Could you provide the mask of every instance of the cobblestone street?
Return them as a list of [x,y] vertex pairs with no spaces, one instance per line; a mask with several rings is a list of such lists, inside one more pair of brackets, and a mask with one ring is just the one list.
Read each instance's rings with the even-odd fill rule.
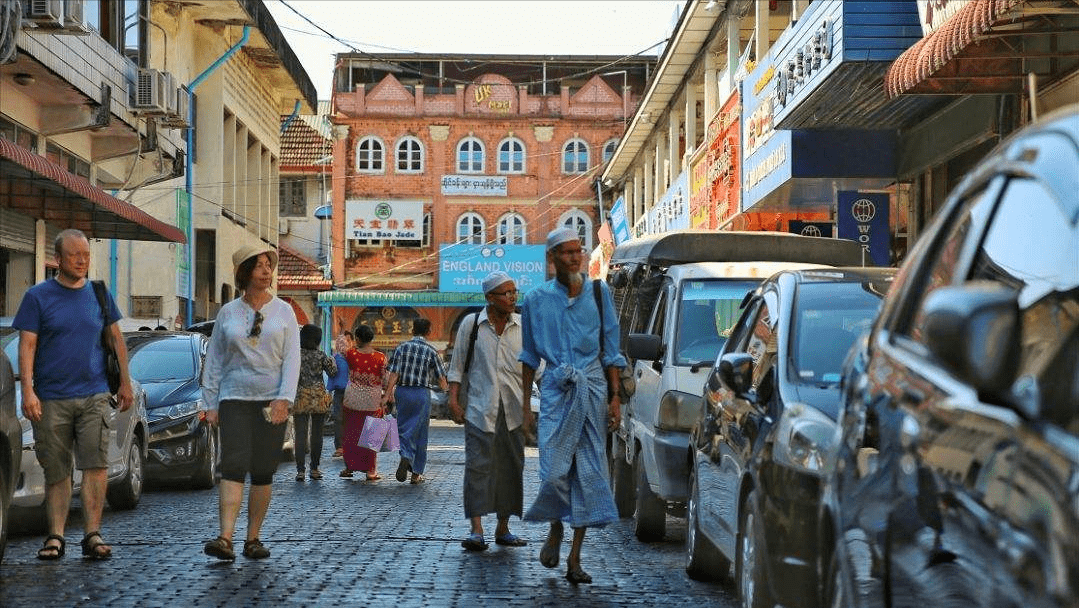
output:
[[[341,605],[410,606],[487,605],[499,606],[574,605],[605,606],[657,605],[672,606],[735,606],[730,586],[690,581],[683,569],[684,520],[669,518],[667,541],[646,545],[633,538],[631,519],[588,534],[581,562],[596,583],[574,587],[564,579],[568,534],[558,569],[544,569],[536,558],[547,527],[511,520],[511,529],[529,541],[527,548],[500,547],[493,543],[494,517],[484,519],[490,550],[479,554],[463,551],[460,542],[468,530],[460,506],[464,456],[462,428],[445,421],[432,421],[427,483],[417,486],[395,482],[396,453],[381,455],[379,469],[385,479],[377,483],[337,477],[343,461],[329,458],[333,440],[325,438],[324,480],[296,482],[293,463],[281,463],[274,484],[274,500],[261,536],[273,555],[264,562],[238,557],[235,563],[219,562],[202,554],[202,543],[216,535],[216,490],[194,491],[170,488],[149,489],[135,511],[105,513],[103,535],[114,547],[114,558],[104,562],[85,561],[80,557],[81,519],[76,508],[69,518],[67,556],[58,562],[41,562],[34,558],[42,536],[11,537],[0,575],[0,606],[243,606],[260,605],[322,606]],[[526,450],[525,506],[536,496],[538,462],[536,449]],[[243,539],[246,514],[242,512],[235,537]]]

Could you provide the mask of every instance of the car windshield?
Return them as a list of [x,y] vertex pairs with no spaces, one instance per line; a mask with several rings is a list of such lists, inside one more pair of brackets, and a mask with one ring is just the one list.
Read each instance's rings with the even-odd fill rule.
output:
[[689,365],[713,362],[725,343],[740,314],[739,306],[747,293],[760,284],[754,281],[710,279],[686,281],[682,289],[674,361],[676,365]]
[[162,339],[129,343],[129,368],[131,376],[140,382],[160,382],[174,380],[189,380],[195,377],[195,365],[190,342],[186,339]]
[[869,329],[878,312],[882,297],[887,292],[888,284],[872,282],[823,282],[802,284],[799,290],[792,332],[792,368],[797,378],[806,383],[815,384],[832,384],[839,383],[843,361],[854,342],[861,334]]

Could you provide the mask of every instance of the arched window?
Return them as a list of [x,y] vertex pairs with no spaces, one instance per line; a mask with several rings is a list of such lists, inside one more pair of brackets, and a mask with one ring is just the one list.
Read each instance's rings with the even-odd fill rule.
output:
[[514,213],[505,214],[499,221],[498,226],[498,244],[509,245],[522,245],[526,244],[526,223],[524,218],[520,214]]
[[484,169],[484,149],[482,141],[474,137],[467,137],[458,144],[457,153],[457,170],[461,173],[482,173]]
[[619,143],[619,139],[611,139],[606,142],[603,147],[603,152],[602,157],[604,164],[612,158]]
[[470,212],[461,215],[457,223],[457,243],[474,244],[483,244],[486,242],[485,233],[485,223],[482,217],[475,213]]
[[593,248],[592,241],[592,220],[587,214],[577,209],[573,209],[563,214],[559,220],[559,226],[571,228],[577,231],[581,239],[582,245],[588,252]]
[[500,143],[498,150],[498,173],[523,173],[525,169],[525,150],[523,142],[519,139],[512,137],[504,140]]
[[356,170],[361,172],[378,173],[382,173],[384,169],[384,147],[382,141],[376,137],[372,136],[368,136],[361,139],[357,145],[356,152]]
[[415,137],[411,136],[402,137],[397,143],[396,150],[396,171],[399,173],[420,173],[423,171],[424,159],[424,149],[421,141]]
[[577,138],[571,140],[566,143],[563,149],[563,173],[582,173],[588,170],[589,162],[589,152],[587,143],[581,139]]

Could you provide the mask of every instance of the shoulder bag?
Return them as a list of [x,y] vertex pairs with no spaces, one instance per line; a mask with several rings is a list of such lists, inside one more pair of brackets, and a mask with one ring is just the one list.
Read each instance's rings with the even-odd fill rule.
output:
[[[608,397],[612,396],[614,390],[618,390],[619,397],[621,403],[626,404],[635,391],[635,381],[632,375],[632,369],[628,366],[619,369],[619,383],[617,387],[608,387]],[[599,279],[593,279],[593,293],[599,314],[600,324],[599,338],[600,344],[600,363],[606,378],[606,369],[603,365],[603,356],[605,351],[604,318],[604,310]]]
[[468,403],[469,371],[474,354],[475,344],[477,338],[479,325],[478,320],[480,312],[473,313],[473,325],[470,332],[466,358],[463,366],[460,384],[458,390],[458,403],[463,411],[467,411]]
[[97,280],[91,282],[102,314],[103,324],[100,339],[106,359],[105,364],[106,377],[110,393],[114,395],[118,392],[121,381],[119,363],[109,335],[110,331],[107,314],[106,287],[103,281]]

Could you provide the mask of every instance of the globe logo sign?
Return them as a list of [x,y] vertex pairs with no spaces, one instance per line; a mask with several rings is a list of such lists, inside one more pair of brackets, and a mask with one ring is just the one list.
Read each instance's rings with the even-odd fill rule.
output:
[[852,215],[856,221],[863,223],[868,223],[875,217],[876,213],[875,205],[872,201],[863,198],[853,202],[851,209]]
[[392,216],[393,212],[392,206],[388,203],[383,202],[376,205],[374,212],[376,217],[383,220],[387,219]]
[[807,225],[803,227],[800,233],[803,236],[821,237],[822,233],[819,227],[814,225]]

